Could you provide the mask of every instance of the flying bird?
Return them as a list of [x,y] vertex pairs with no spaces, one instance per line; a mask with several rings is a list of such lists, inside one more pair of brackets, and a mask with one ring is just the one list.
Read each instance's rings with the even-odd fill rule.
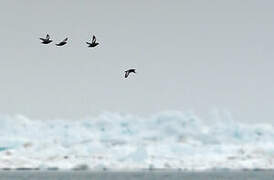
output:
[[90,43],[91,42],[86,42],[88,45],[88,47],[94,47],[98,45],[100,43],[96,42],[96,38],[93,34],[92,42]]
[[52,42],[52,39],[51,41],[50,37],[48,33],[46,36],[46,38],[41,38],[39,39],[43,41],[40,43],[44,44],[48,44]]
[[126,70],[125,73],[125,78],[127,78],[128,77],[130,73],[136,73],[136,69],[128,69],[130,70]]
[[68,38],[65,38],[65,39],[57,44],[54,45],[58,46],[62,46],[66,44],[67,44],[67,42]]

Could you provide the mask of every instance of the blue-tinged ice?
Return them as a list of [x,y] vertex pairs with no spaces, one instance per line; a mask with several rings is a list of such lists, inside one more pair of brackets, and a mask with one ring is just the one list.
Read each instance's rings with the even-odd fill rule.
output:
[[177,168],[189,170],[201,170],[214,168],[247,169],[274,169],[274,127],[270,124],[246,124],[233,121],[231,118],[223,118],[219,116],[212,122],[202,120],[192,113],[185,113],[177,111],[170,111],[158,113],[148,117],[142,117],[131,115],[123,115],[116,113],[104,113],[96,117],[78,120],[49,120],[45,121],[35,120],[31,120],[23,116],[0,116],[0,168],[15,168],[19,167],[42,168],[48,168],[57,167],[61,169],[72,169],[78,167],[88,167],[91,169],[101,167],[112,169],[161,168]]

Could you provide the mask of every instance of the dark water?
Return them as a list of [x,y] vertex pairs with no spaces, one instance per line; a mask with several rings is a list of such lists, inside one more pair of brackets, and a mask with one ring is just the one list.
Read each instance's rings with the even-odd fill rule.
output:
[[69,171],[65,172],[55,171],[0,171],[0,180],[180,180],[178,179],[187,180],[274,180],[274,171],[229,171],[195,172],[191,172],[169,171],[146,171],[116,172],[100,171],[96,172],[92,171],[77,172]]

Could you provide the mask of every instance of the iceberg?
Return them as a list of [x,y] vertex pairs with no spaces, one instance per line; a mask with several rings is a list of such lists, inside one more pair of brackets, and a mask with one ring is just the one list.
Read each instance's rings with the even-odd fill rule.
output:
[[0,128],[0,168],[5,169],[10,168],[69,169],[148,169],[154,168],[196,170],[221,169],[274,169],[274,127],[270,124],[249,124],[237,122],[229,119],[219,117],[214,123],[208,123],[208,121],[204,121],[192,113],[176,111],[166,111],[145,117],[141,117],[136,115],[113,113],[103,113],[98,116],[76,120],[32,120],[21,115],[15,116],[0,116],[1,125]]

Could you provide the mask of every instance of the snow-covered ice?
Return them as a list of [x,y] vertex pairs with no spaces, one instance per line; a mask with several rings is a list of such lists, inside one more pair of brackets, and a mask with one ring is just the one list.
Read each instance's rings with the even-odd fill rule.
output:
[[55,167],[62,169],[71,169],[79,167],[94,169],[102,168],[117,169],[162,168],[192,170],[203,170],[215,168],[244,169],[274,169],[274,127],[270,124],[246,124],[237,122],[224,118],[216,119],[214,123],[209,123],[198,118],[192,113],[185,113],[177,111],[169,111],[155,114],[148,117],[142,117],[131,115],[123,115],[115,113],[104,113],[96,117],[73,121],[67,120],[49,120],[45,121],[37,120],[31,120],[23,116],[0,116],[0,168],[36,168],[45,169]]

